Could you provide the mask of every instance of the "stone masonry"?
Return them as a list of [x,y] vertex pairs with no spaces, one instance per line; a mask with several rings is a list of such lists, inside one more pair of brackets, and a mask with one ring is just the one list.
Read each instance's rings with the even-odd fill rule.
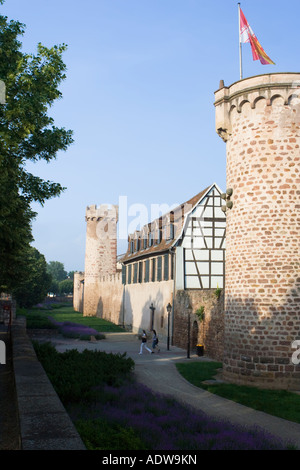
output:
[[227,208],[227,231],[225,301],[224,377],[235,383],[259,385],[271,388],[300,389],[300,365],[292,363],[292,342],[300,338],[300,271],[299,267],[300,227],[300,74],[296,73],[280,73],[247,78],[227,87],[221,82],[219,90],[215,93],[216,131],[226,143],[227,157],[227,188],[234,190],[229,200],[234,206]]
[[[223,362],[224,346],[224,290],[221,291],[220,297],[217,297],[216,290],[210,289],[192,289],[177,291],[174,304],[174,344],[184,349],[187,347],[189,337],[191,350],[195,350],[197,344],[203,344],[205,354],[211,359]],[[201,322],[195,313],[200,307],[204,307],[204,317]],[[188,306],[190,310],[190,318],[188,318]],[[190,328],[190,335],[187,333]]]
[[99,291],[98,285],[102,276],[111,275],[116,273],[117,259],[117,234],[118,206],[99,205],[101,206],[92,205],[86,208],[86,220],[87,224],[86,239],[84,287],[83,312],[84,316],[91,316],[96,315],[99,307],[99,299],[98,295]]

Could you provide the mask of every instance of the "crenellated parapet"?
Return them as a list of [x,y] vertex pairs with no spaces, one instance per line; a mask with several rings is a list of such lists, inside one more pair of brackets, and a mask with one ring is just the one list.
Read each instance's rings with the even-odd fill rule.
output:
[[88,206],[86,209],[86,215],[85,217],[87,222],[89,220],[98,221],[102,219],[108,219],[112,220],[115,222],[119,221],[118,220],[118,206],[116,205],[101,204],[100,206],[94,205]]
[[117,273],[99,277],[99,282],[102,283],[106,283],[117,284],[122,283],[122,274],[121,272],[117,272]]
[[233,123],[231,118],[232,112],[242,113],[244,105],[249,104],[250,108],[255,110],[260,101],[264,100],[267,106],[272,106],[279,98],[284,106],[289,106],[299,102],[300,98],[300,73],[279,73],[277,74],[261,75],[248,78],[237,82],[228,87],[224,86],[224,82],[220,81],[220,88],[215,93],[216,123],[216,130],[220,137],[226,142],[231,137]]

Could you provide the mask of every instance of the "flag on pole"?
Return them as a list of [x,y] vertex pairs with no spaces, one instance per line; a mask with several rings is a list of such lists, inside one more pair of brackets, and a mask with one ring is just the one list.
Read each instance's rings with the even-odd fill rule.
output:
[[261,64],[265,65],[270,64],[276,65],[268,56],[262,47],[258,40],[240,8],[240,42],[245,43],[250,42],[251,48],[252,50],[253,60],[260,60]]

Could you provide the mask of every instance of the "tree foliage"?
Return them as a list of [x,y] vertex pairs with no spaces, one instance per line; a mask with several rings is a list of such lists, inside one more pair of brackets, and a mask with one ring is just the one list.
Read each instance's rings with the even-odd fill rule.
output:
[[14,290],[13,288],[13,294],[16,299],[19,306],[28,308],[44,300],[49,290],[52,281],[51,277],[47,271],[47,264],[43,255],[36,249],[30,246],[23,252],[23,260],[27,270],[27,276],[22,278],[22,280]]
[[60,282],[61,281],[65,280],[67,277],[67,272],[65,271],[63,263],[62,263],[58,261],[50,261],[47,266],[47,269],[48,273],[52,276],[53,280]]
[[24,34],[25,26],[16,20],[9,21],[5,16],[0,16],[0,78],[6,85],[6,103],[0,105],[0,285],[1,289],[11,290],[22,284],[28,272],[22,271],[32,237],[31,223],[36,214],[32,210],[30,204],[34,201],[43,205],[46,200],[61,194],[64,189],[59,183],[44,180],[28,171],[28,162],[35,162],[42,160],[49,162],[54,159],[59,151],[65,151],[72,142],[72,131],[56,127],[53,118],[48,115],[49,108],[62,96],[59,87],[65,76],[66,67],[62,59],[62,55],[66,48],[65,44],[48,48],[39,43],[36,54],[29,54],[22,52],[19,37]]
[[63,295],[73,294],[74,283],[73,280],[69,279],[65,279],[59,283],[59,292],[62,296]]
[[50,288],[50,292],[56,295],[61,295],[73,293],[73,285],[74,271],[68,273],[65,271],[64,264],[58,261],[50,261],[47,265],[47,271],[52,278],[52,282]]

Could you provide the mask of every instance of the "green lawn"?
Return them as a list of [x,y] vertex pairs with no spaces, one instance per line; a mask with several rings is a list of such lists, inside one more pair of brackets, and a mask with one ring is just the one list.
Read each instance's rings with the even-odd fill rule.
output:
[[84,317],[80,312],[75,312],[72,306],[60,306],[62,307],[50,309],[36,308],[25,310],[23,309],[16,313],[20,315],[26,316],[26,320],[27,328],[53,328],[53,324],[49,321],[48,317],[51,316],[55,321],[62,322],[71,322],[90,327],[100,332],[124,332],[124,329],[106,320],[96,317]]
[[281,390],[275,390],[259,389],[255,387],[241,386],[230,384],[220,384],[204,385],[203,381],[211,379],[215,376],[218,368],[222,367],[222,364],[218,362],[193,362],[189,363],[179,363],[175,365],[184,378],[194,385],[215,394],[257,410],[265,412],[269,414],[295,422],[300,423],[300,395],[292,392]]

